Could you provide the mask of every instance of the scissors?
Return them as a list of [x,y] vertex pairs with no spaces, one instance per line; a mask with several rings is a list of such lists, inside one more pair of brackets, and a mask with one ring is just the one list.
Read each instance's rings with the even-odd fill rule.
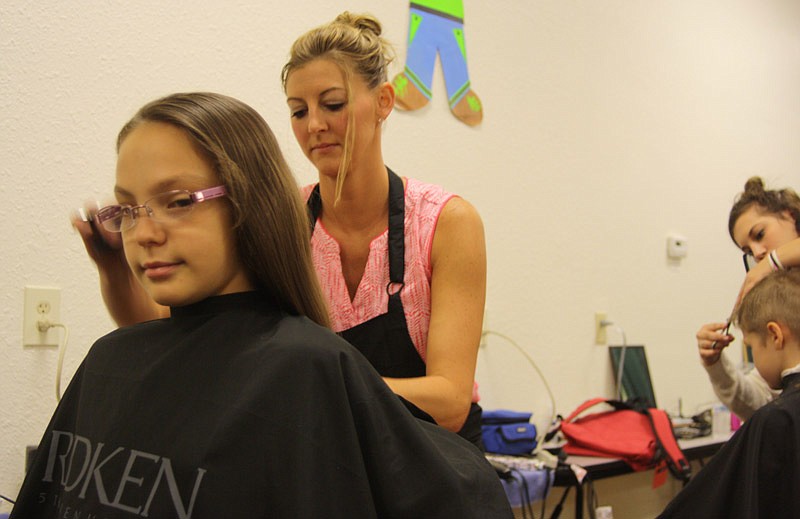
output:
[[[732,324],[736,311],[736,306],[735,306],[731,313],[726,322],[726,324],[721,333],[726,336],[729,335],[730,328]],[[718,345],[718,341],[713,341],[711,345],[711,349],[717,350],[723,348]]]

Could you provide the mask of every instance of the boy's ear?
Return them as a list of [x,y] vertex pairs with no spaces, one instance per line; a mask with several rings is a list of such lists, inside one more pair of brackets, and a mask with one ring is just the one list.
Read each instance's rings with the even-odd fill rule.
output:
[[774,346],[776,350],[783,350],[785,343],[785,331],[779,322],[771,321],[767,323],[767,331],[766,338],[768,343]]

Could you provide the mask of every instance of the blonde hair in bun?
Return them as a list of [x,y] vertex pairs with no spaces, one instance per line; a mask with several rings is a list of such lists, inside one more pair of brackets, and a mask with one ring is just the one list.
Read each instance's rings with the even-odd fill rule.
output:
[[[288,76],[295,70],[317,59],[327,59],[337,64],[343,73],[348,103],[352,98],[351,78],[355,75],[360,76],[369,88],[373,89],[388,81],[388,67],[394,58],[394,52],[388,41],[381,37],[382,29],[380,22],[370,14],[355,14],[345,11],[337,16],[334,20],[311,30],[299,37],[292,45],[288,62],[284,66],[281,73],[282,85],[285,93]],[[342,157],[337,176],[335,200],[339,200],[347,171],[350,165],[355,134],[354,114],[351,110],[348,115],[348,123]]]

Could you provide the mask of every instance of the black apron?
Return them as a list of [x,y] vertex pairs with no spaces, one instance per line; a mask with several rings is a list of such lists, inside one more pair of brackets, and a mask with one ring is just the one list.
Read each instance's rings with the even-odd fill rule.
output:
[[[389,298],[387,313],[378,316],[352,328],[343,331],[339,334],[357,348],[370,362],[382,377],[403,378],[422,377],[426,375],[426,366],[416,349],[409,334],[400,293],[404,284],[404,188],[401,178],[387,168],[389,179],[388,245],[390,280],[386,288]],[[472,403],[467,419],[459,434],[483,450],[480,425],[481,409],[476,403]],[[307,205],[310,217],[312,233],[321,211],[322,202],[318,184],[309,196]],[[419,418],[435,423],[431,417],[412,403],[400,397],[413,414]]]

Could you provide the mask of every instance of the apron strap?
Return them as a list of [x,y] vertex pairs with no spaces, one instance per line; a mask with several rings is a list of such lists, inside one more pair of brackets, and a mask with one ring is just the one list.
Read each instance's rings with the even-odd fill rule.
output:
[[316,222],[321,212],[322,206],[319,183],[313,189],[307,201],[306,207],[308,214],[311,234],[313,234]]
[[389,209],[388,240],[389,258],[390,280],[391,284],[400,284],[401,288],[404,281],[404,254],[405,250],[404,237],[404,189],[402,179],[387,167],[389,179]]

